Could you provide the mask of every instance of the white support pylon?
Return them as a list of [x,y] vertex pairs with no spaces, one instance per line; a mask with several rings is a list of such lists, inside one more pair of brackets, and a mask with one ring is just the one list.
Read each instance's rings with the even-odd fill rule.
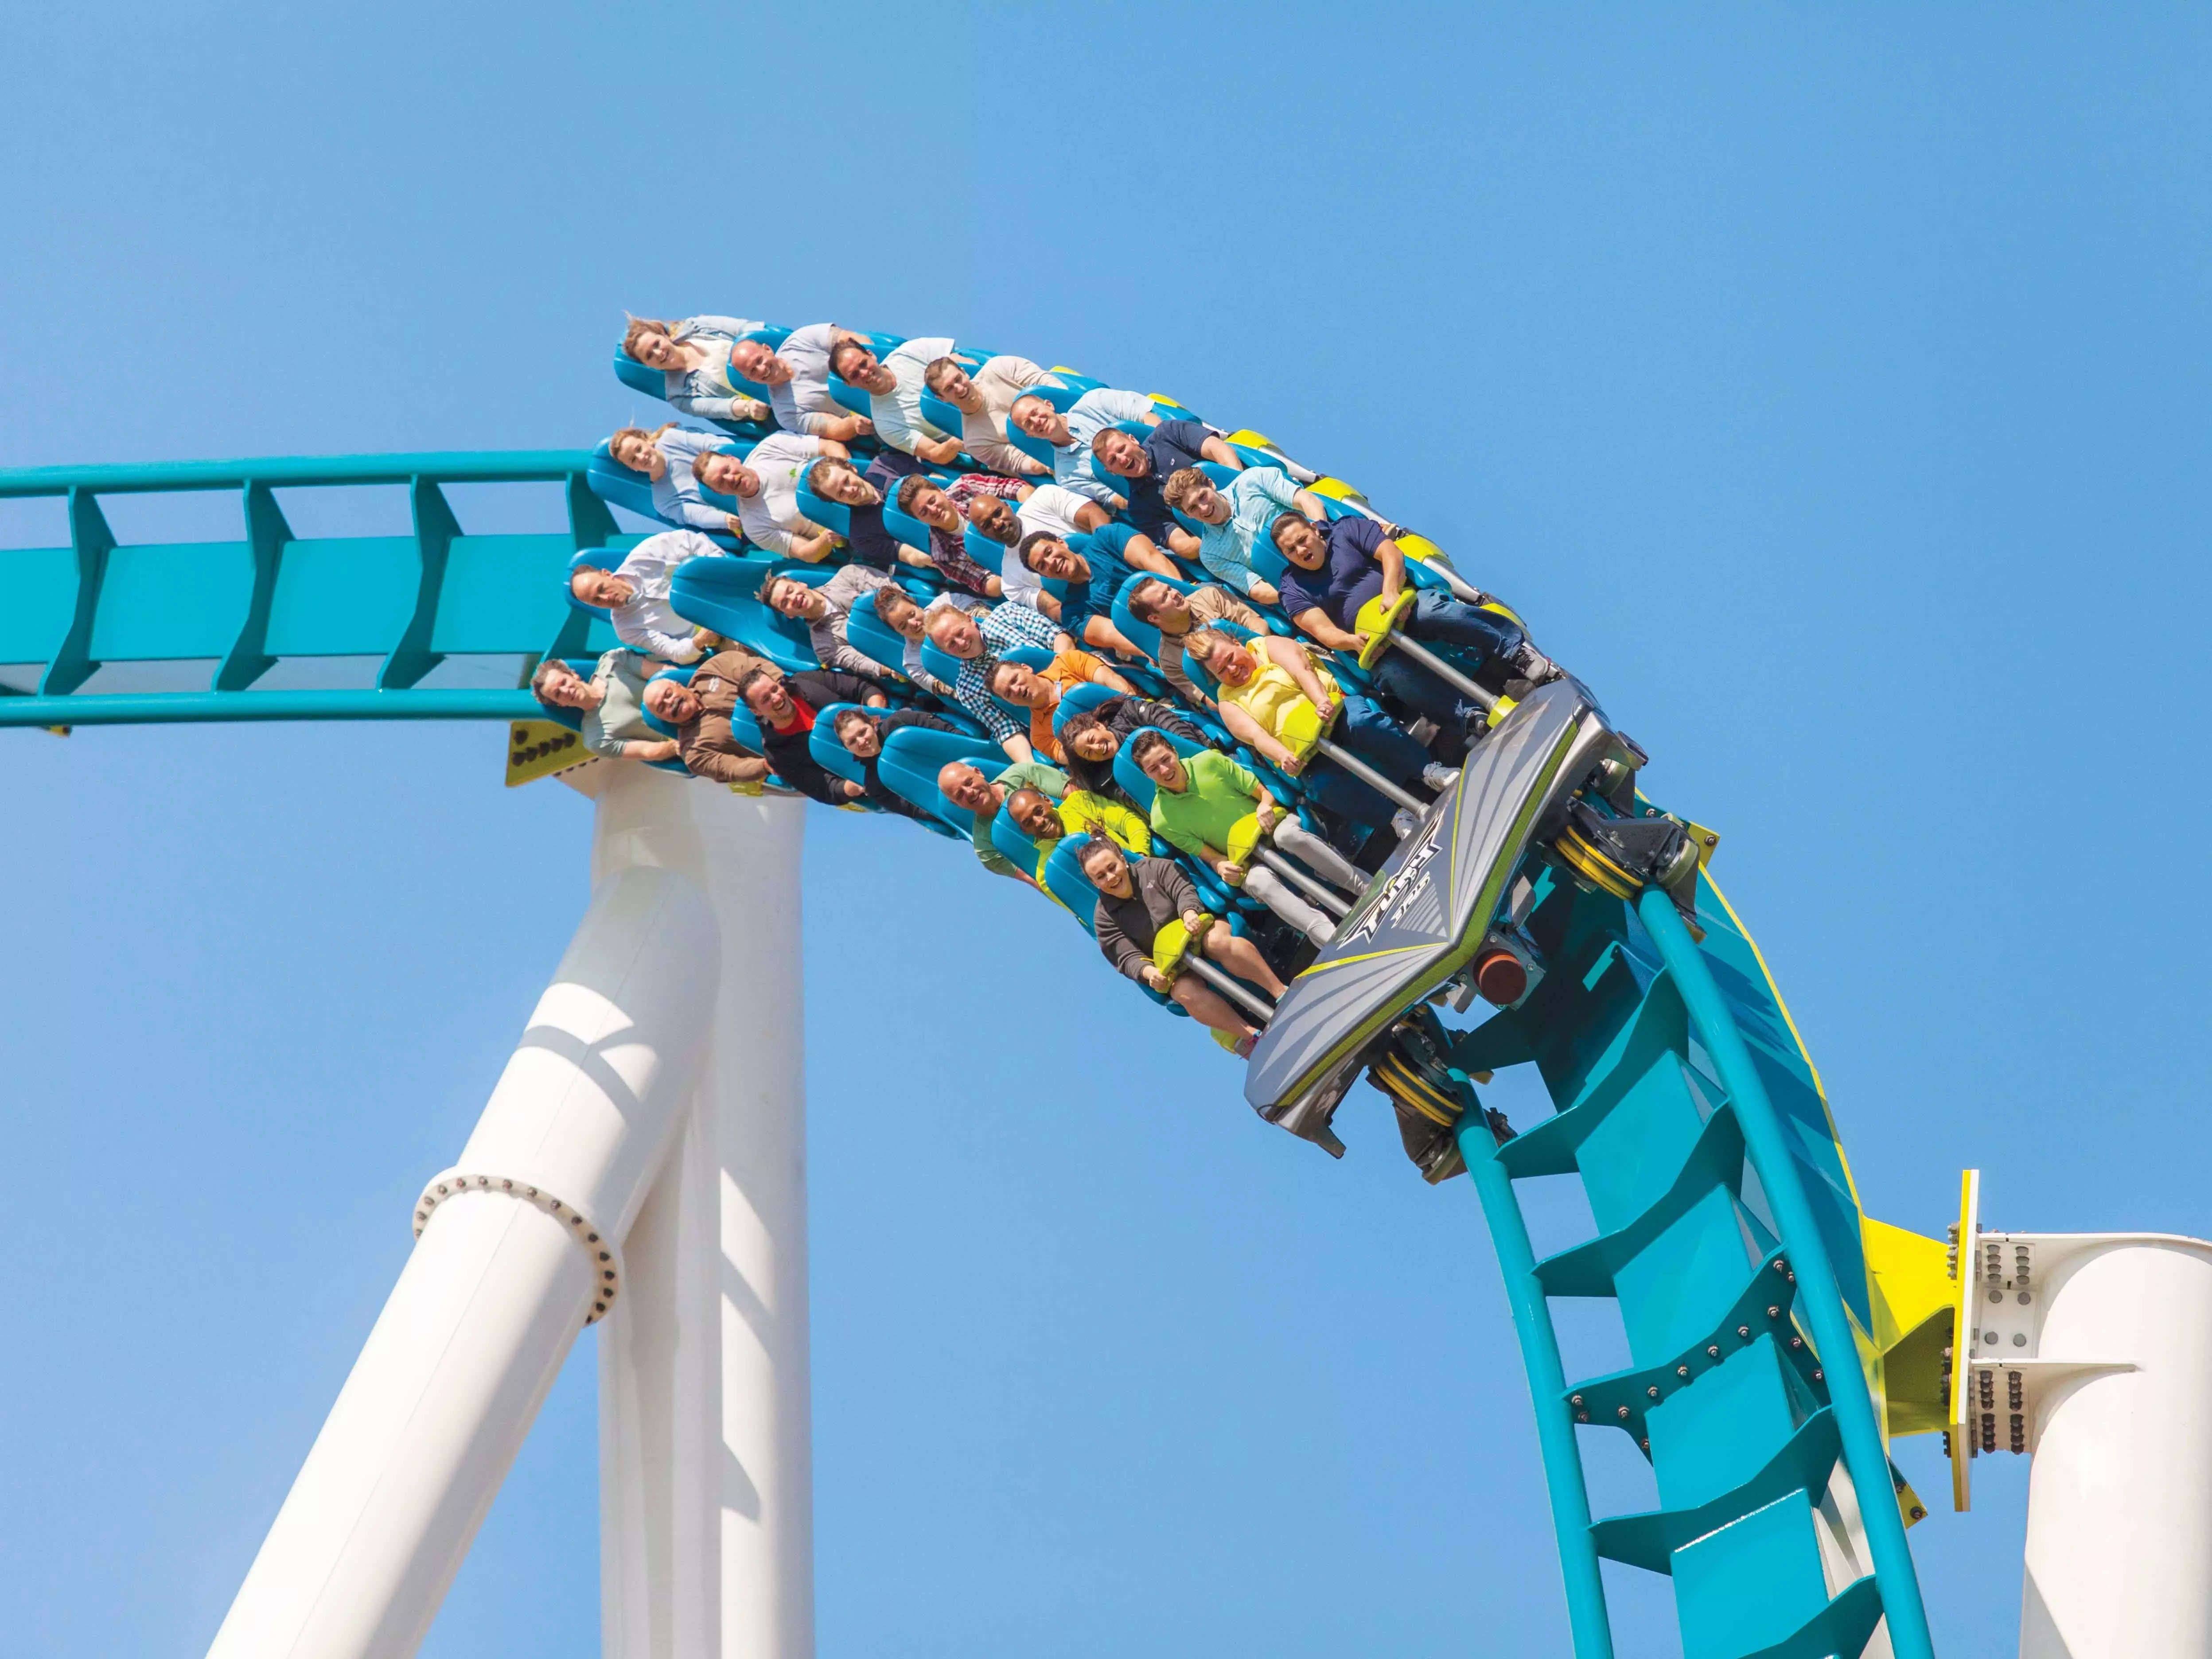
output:
[[809,1659],[812,1649],[811,1534],[797,887],[800,805],[744,799],[640,767],[599,764],[576,781],[599,801],[592,904],[459,1160],[427,1187],[415,1212],[419,1241],[215,1639],[210,1659],[404,1659],[416,1651],[578,1331],[602,1312],[618,1322],[602,1347],[603,1569],[609,1654]]
[[[678,1139],[625,1245],[625,1291],[600,1333],[603,1654],[609,1659],[810,1659],[813,1652],[812,1534],[799,889],[803,803],[739,800],[673,779],[617,775],[600,794],[596,863],[665,858],[694,860],[721,929],[722,963],[708,1047]],[[702,801],[680,845],[653,797],[666,788]]]

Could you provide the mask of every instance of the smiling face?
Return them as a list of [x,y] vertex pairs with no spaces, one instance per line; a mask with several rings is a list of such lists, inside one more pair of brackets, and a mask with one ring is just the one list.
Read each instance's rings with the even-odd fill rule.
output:
[[705,488],[723,495],[750,500],[759,492],[760,486],[759,475],[732,454],[715,452],[700,461],[697,476]]
[[1133,888],[1127,863],[1113,844],[1095,836],[1080,855],[1079,863],[1084,874],[1099,891],[1115,898],[1128,898]]
[[1072,550],[1064,541],[1055,538],[1035,545],[1026,561],[1032,570],[1047,578],[1063,580],[1081,580],[1089,579],[1090,572],[1086,561]]
[[1182,762],[1170,745],[1155,745],[1147,748],[1139,760],[1139,769],[1158,786],[1178,793],[1187,787],[1188,778]]
[[971,812],[980,812],[995,806],[995,799],[990,781],[980,769],[966,763],[953,762],[940,769],[937,781],[940,792],[957,806]]
[[1103,725],[1094,725],[1065,735],[1063,741],[1066,747],[1084,760],[1099,764],[1111,761],[1119,750],[1120,739],[1111,729]]
[[[839,344],[832,352],[830,357],[830,372],[851,384],[872,391],[888,392],[896,388],[896,378],[881,370],[877,359],[870,349],[855,343],[847,342]],[[879,378],[889,383],[879,387],[872,383]]]
[[1155,580],[1141,585],[1132,600],[1144,607],[1141,614],[1150,617],[1165,633],[1178,634],[1187,631],[1193,620],[1188,598],[1182,592],[1163,582]]
[[821,603],[811,587],[795,579],[780,576],[770,579],[763,590],[762,598],[769,607],[785,617],[798,620],[809,619]]
[[879,729],[874,722],[865,716],[849,712],[840,715],[836,725],[836,732],[840,742],[849,754],[864,760],[872,758],[880,754],[882,746]]
[[668,462],[647,434],[635,429],[619,434],[610,444],[610,453],[617,462],[630,470],[641,472],[656,480],[664,477]]
[[975,400],[973,382],[965,368],[957,365],[939,377],[938,393],[942,398],[957,405],[966,405]]
[[1093,439],[1093,453],[1099,464],[1115,476],[1134,479],[1148,476],[1152,470],[1151,459],[1141,444],[1129,434],[1110,427],[1101,429]]
[[1229,503],[1220,492],[1208,481],[1192,491],[1185,502],[1183,510],[1193,518],[1209,524],[1218,525],[1227,523],[1231,514]]
[[933,528],[956,533],[963,523],[946,491],[933,483],[913,490],[908,513]]
[[592,697],[590,686],[565,663],[556,659],[544,664],[533,678],[534,689],[541,700],[558,707],[581,709],[593,706],[596,700]]
[[792,378],[793,369],[762,341],[740,340],[732,346],[729,360],[732,369],[741,377],[763,386],[774,386],[786,383]]
[[1017,398],[1009,411],[1009,420],[1025,434],[1055,446],[1066,445],[1071,435],[1066,417],[1056,411],[1048,401],[1032,394]]
[[1203,654],[1203,665],[1216,679],[1233,687],[1241,687],[1250,678],[1256,669],[1249,652],[1228,641],[1218,639]]
[[964,613],[949,608],[932,613],[927,623],[927,636],[940,648],[956,658],[971,659],[981,654],[984,644],[978,625]]
[[682,366],[682,355],[675,342],[665,334],[655,332],[641,332],[630,347],[630,354],[636,361],[647,367],[665,371]]
[[923,636],[921,606],[908,595],[894,586],[887,585],[876,591],[874,602],[877,616],[885,625],[907,640],[919,641]]
[[1288,562],[1303,570],[1320,569],[1328,554],[1328,542],[1320,531],[1297,514],[1285,514],[1277,520],[1270,531],[1272,540]]
[[877,504],[883,498],[875,488],[849,469],[817,466],[809,475],[809,487],[817,495],[830,501],[850,507],[866,507]]
[[686,686],[673,680],[659,679],[648,684],[643,700],[647,711],[669,725],[681,728],[698,718],[702,709],[701,699]]
[[635,589],[629,582],[610,571],[587,567],[574,572],[570,583],[571,592],[584,604],[615,610],[627,605],[635,598]]
[[1007,811],[1017,824],[1035,841],[1057,840],[1063,833],[1063,827],[1052,804],[1040,791],[1025,788],[1016,791],[1006,801]]
[[982,494],[972,499],[966,507],[969,522],[988,538],[1007,546],[1015,545],[1019,535],[1018,515],[1003,497]]
[[757,720],[769,726],[781,728],[796,717],[796,707],[781,679],[764,678],[750,684],[744,695],[744,702]]

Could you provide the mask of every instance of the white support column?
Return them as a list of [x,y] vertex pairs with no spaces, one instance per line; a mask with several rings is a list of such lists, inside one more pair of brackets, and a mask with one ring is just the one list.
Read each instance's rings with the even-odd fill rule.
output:
[[2013,1390],[2019,1389],[2026,1447],[2032,1454],[2020,1650],[2024,1659],[2206,1659],[2212,1655],[2212,1243],[2165,1235],[2041,1235],[1979,1233],[1972,1361],[1996,1419],[2008,1438]]
[[216,1659],[403,1659],[416,1650],[579,1329],[605,1304],[620,1307],[620,1237],[629,1229],[678,1122],[714,1004],[719,956],[714,921],[696,878],[641,861],[611,863],[456,1167],[433,1180],[416,1207],[419,1240],[213,1644]]
[[646,771],[600,767],[577,780],[601,783],[596,864],[665,860],[696,876],[720,925],[722,957],[708,1048],[678,1144],[625,1243],[625,1289],[600,1336],[603,1649],[607,1659],[811,1659],[813,1651],[812,1537],[799,879],[803,803],[745,799]]

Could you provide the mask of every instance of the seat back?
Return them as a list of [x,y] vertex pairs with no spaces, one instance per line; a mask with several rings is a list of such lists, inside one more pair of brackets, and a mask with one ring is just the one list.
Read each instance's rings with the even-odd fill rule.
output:
[[906,639],[883,622],[876,609],[876,593],[872,591],[856,599],[849,612],[846,631],[846,643],[889,672],[903,676]]
[[762,583],[769,574],[786,574],[817,586],[835,573],[831,568],[756,556],[742,558],[696,558],[679,566],[672,582],[671,604],[680,617],[720,635],[790,673],[819,667],[805,624],[769,610],[757,598]]
[[614,356],[614,367],[617,376],[625,386],[659,400],[665,396],[665,374],[640,362],[618,346]]
[[991,539],[969,525],[963,526],[963,550],[970,558],[988,574],[1002,574],[1007,557],[1013,551],[1012,548]]
[[932,546],[928,526],[901,510],[896,506],[896,489],[886,490],[882,510],[882,521],[886,531],[901,544],[927,554]]
[[991,825],[991,840],[995,849],[1024,873],[1033,878],[1036,877],[1043,849],[1016,823],[1008,811],[1002,806]]
[[850,513],[846,506],[816,495],[810,487],[815,462],[810,462],[800,472],[798,482],[796,501],[799,511],[811,521],[830,530],[837,535],[849,539],[851,532]]
[[1081,923],[1086,932],[1095,935],[1095,915],[1099,893],[1080,868],[1079,848],[1091,839],[1087,834],[1066,836],[1055,844],[1043,863],[1042,883],[1047,890]]
[[953,435],[961,434],[964,429],[964,413],[956,405],[948,402],[925,388],[920,397],[921,411],[924,417],[940,430]]
[[646,475],[622,465],[612,458],[609,441],[604,439],[595,447],[586,467],[586,481],[593,494],[603,501],[646,519],[657,519],[659,515],[653,499],[651,479]]
[[965,759],[990,774],[1003,765],[1005,757],[995,744],[987,739],[919,728],[896,730],[886,741],[878,764],[878,777],[886,787],[964,838],[972,829],[973,817],[945,798],[936,786],[937,773],[949,762]]
[[1083,684],[1065,690],[1054,713],[1053,728],[1056,736],[1060,733],[1066,721],[1076,714],[1091,711],[1118,694],[1110,687],[1092,684]]

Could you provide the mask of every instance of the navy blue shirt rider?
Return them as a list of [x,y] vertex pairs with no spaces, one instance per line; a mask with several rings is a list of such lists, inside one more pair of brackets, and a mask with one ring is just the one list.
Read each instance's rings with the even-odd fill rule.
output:
[[[1068,547],[1084,559],[1091,569],[1088,581],[1066,584],[1067,591],[1060,596],[1061,609],[1059,625],[1079,641],[1085,621],[1092,616],[1111,618],[1114,599],[1133,569],[1121,555],[1131,538],[1140,532],[1127,525],[1109,523],[1093,532],[1072,534],[1066,538]],[[1055,590],[1063,585],[1054,581]]]
[[1127,500],[1127,516],[1136,530],[1159,544],[1176,521],[1164,496],[1165,481],[1176,471],[1198,465],[1202,459],[1201,446],[1210,433],[1203,422],[1190,419],[1164,420],[1158,427],[1147,428],[1139,441],[1152,464],[1150,471],[1141,478],[1131,479],[1106,475],[1108,483]]
[[1287,563],[1279,586],[1281,610],[1292,618],[1306,610],[1319,608],[1339,628],[1356,632],[1356,617],[1361,606],[1381,592],[1383,578],[1377,551],[1387,536],[1382,526],[1365,517],[1354,515],[1332,520],[1325,529],[1328,552],[1321,568],[1309,571]]

